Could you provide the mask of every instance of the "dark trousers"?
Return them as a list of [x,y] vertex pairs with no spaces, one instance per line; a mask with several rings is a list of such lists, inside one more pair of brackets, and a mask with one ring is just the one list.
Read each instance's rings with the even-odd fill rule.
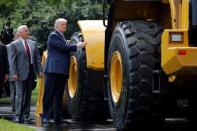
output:
[[[3,80],[0,75],[0,93],[4,93],[3,92]],[[2,95],[3,94],[1,94],[1,95]]]
[[0,87],[2,90],[3,86],[3,78],[2,80],[0,76]]
[[9,81],[10,91],[10,95],[11,101],[12,111],[15,111],[15,103],[16,89],[16,84],[18,84],[14,81]]
[[50,117],[51,110],[54,102],[54,115],[55,121],[62,119],[62,101],[64,89],[67,81],[67,77],[65,75],[54,73],[45,73],[45,85],[44,89],[43,104],[43,118],[45,119],[49,119]]

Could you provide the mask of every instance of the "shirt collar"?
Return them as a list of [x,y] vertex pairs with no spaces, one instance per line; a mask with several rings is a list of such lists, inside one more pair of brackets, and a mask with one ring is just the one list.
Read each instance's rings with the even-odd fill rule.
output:
[[64,36],[64,34],[56,30],[55,29],[56,32],[63,36]]
[[21,40],[24,45],[26,40],[28,44],[29,43],[29,39],[27,39],[25,40],[20,37],[19,39]]

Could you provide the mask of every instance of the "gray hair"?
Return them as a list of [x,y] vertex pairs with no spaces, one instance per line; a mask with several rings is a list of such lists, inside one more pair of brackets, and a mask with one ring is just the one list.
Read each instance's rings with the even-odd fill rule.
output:
[[18,27],[17,30],[17,34],[19,34],[22,30],[23,32],[24,28],[28,28],[27,25],[22,25]]
[[60,23],[65,22],[67,23],[67,20],[63,18],[58,18],[55,22],[54,28],[56,29],[54,30],[58,30],[58,27]]

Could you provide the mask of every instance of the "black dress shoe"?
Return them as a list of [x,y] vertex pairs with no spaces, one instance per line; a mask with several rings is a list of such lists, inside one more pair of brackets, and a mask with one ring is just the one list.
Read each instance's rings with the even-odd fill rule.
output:
[[31,120],[28,118],[24,118],[24,123],[31,123]]
[[57,119],[59,120],[55,120],[55,124],[63,124],[63,120],[61,119]]
[[15,117],[14,120],[14,122],[19,123],[24,123],[24,119],[17,117]]
[[19,121],[20,119],[19,123],[21,124],[24,123],[24,118],[20,118]]

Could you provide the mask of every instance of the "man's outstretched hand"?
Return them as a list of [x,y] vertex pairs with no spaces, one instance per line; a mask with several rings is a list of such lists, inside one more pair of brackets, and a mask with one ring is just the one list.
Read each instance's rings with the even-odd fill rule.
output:
[[77,45],[77,47],[85,47],[87,43],[88,42],[79,42]]

